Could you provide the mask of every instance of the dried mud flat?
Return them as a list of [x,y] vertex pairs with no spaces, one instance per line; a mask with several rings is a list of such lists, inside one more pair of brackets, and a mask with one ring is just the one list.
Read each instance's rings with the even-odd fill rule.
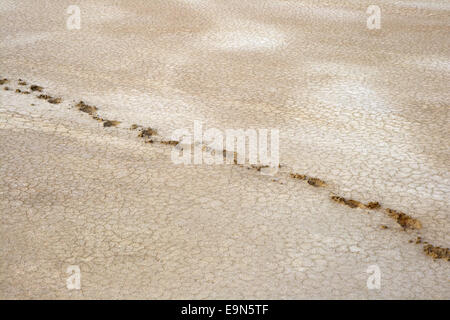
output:
[[[322,120],[328,127],[341,123],[337,117],[334,124],[319,118],[309,119],[307,109],[295,115],[289,107],[280,111],[260,102],[274,103],[271,96],[255,95],[247,101],[224,98],[224,106],[232,100],[241,109],[222,110],[223,122],[219,123],[215,114],[199,105],[199,100],[215,106],[213,88],[197,83],[205,92],[195,92],[179,83],[170,83],[184,74],[191,74],[188,61],[171,67],[179,71],[160,75],[171,81],[152,80],[160,87],[149,91],[166,100],[168,110],[150,106],[147,112],[135,106],[141,95],[127,85],[137,83],[132,76],[120,78],[107,92],[102,86],[109,70],[96,69],[97,84],[88,90],[61,69],[47,75],[50,66],[43,56],[32,61],[41,74],[32,74],[26,66],[14,66],[10,53],[34,47],[10,41],[3,51],[0,79],[0,138],[4,151],[1,156],[1,236],[0,295],[4,298],[381,298],[449,298],[448,265],[449,260],[447,174],[440,172],[442,164],[448,169],[448,154],[429,139],[436,139],[448,146],[448,138],[441,139],[447,129],[439,125],[449,115],[437,104],[428,111],[437,126],[429,125],[425,116],[413,142],[404,140],[405,146],[415,146],[417,167],[411,176],[403,173],[410,162],[402,158],[403,147],[391,155],[385,170],[369,160],[363,167],[353,167],[354,162],[333,151],[334,163],[329,165],[330,154],[319,161],[313,158],[321,153],[314,144],[298,145],[295,139],[281,138],[282,157],[278,173],[265,176],[266,166],[237,165],[237,153],[227,150],[213,151],[234,156],[234,164],[215,166],[176,166],[169,160],[172,149],[189,148],[170,138],[170,131],[182,123],[169,114],[179,98],[186,102],[194,96],[191,110],[176,109],[187,124],[199,117],[220,128],[233,127],[228,120],[227,114],[243,113],[235,122],[243,127],[259,125],[276,126],[290,133],[296,126],[291,119],[304,116],[306,122],[294,129],[305,134],[303,138],[314,139],[354,155],[346,141],[336,145],[333,139],[327,142],[329,130],[321,126]],[[281,53],[276,48],[283,32],[294,39],[299,34],[290,34],[281,22],[279,32],[255,29],[254,34],[226,33],[216,45],[214,54],[267,58]],[[362,100],[357,103],[368,104],[368,110],[349,111],[344,104],[342,113],[352,125],[335,128],[333,132],[361,145],[355,145],[356,155],[371,140],[359,135],[358,122],[370,131],[373,113],[380,112],[379,140],[396,131],[386,133],[383,128],[395,125],[377,105],[385,96],[374,103]],[[172,22],[168,16],[160,17],[167,27],[191,27],[197,24],[191,17],[211,14],[214,7],[228,7],[218,0],[199,7],[194,2],[184,5],[194,12]],[[356,9],[345,3],[330,10],[306,2],[313,10],[299,15],[321,16],[323,27],[331,14],[352,24]],[[439,85],[449,72],[434,68],[434,87],[419,90],[426,104],[448,98]],[[67,269],[69,265],[79,265],[82,275],[82,290],[66,289]],[[366,285],[369,275],[366,271],[372,264],[380,267],[382,278],[381,290],[369,290]],[[432,13],[398,8],[439,26],[441,9],[437,4]],[[133,14],[135,2],[129,1],[108,9],[113,17],[119,13]],[[273,18],[286,8],[280,1],[273,1],[263,13]],[[344,100],[321,91],[322,103],[341,105]],[[215,63],[207,61],[199,67],[212,84],[216,80],[209,70]],[[78,56],[86,68],[80,75],[92,74],[89,58],[83,53]],[[179,34],[180,30],[156,29],[143,34]],[[403,20],[388,17],[391,28],[401,28]],[[162,9],[176,10],[180,3],[156,4]],[[301,166],[293,156],[303,160],[306,153],[314,163]],[[410,179],[423,182],[405,194],[402,186],[412,186]],[[177,64],[179,57],[165,52],[163,56]],[[241,4],[241,14],[251,16],[246,4]],[[215,37],[210,34],[203,39],[205,47]],[[102,32],[108,32],[109,22],[102,20]],[[210,33],[213,27],[204,26],[198,33]],[[274,118],[260,117],[259,112],[278,115]],[[169,47],[173,42],[170,38],[159,40]],[[354,96],[354,92],[345,90],[338,95]],[[355,54],[353,61],[367,67]],[[8,3],[2,7],[2,15],[12,4]],[[313,131],[314,127],[323,128],[324,134]],[[230,60],[230,66],[239,67],[239,62]],[[127,99],[120,98],[115,92],[123,92]],[[71,39],[68,46],[77,44],[78,39]],[[323,41],[324,34],[316,33],[317,39]],[[238,91],[247,87],[229,85]],[[394,119],[409,127],[409,121]],[[370,37],[384,37],[379,31]],[[380,174],[386,170],[399,175]],[[372,145],[377,152],[385,147]],[[139,9],[152,10],[153,4]],[[256,78],[265,72],[256,70]],[[356,174],[357,180],[345,178]],[[233,75],[236,82],[243,76]],[[341,61],[341,67],[351,67]]]

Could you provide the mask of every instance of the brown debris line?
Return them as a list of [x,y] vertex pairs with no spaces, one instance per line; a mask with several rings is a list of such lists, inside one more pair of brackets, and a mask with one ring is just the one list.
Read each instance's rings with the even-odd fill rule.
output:
[[306,180],[307,178],[307,176],[305,175],[294,173],[290,173],[290,177],[296,179],[302,180]]
[[148,128],[142,128],[138,136],[138,137],[145,138],[149,138],[153,136],[158,134],[156,129]]
[[365,205],[368,209],[377,209],[381,207],[380,203],[378,202],[369,202],[369,203]]
[[179,141],[171,140],[164,140],[160,141],[161,144],[170,145],[175,146],[179,144]]
[[[409,216],[402,212],[387,208],[385,212],[405,229],[409,228],[414,229],[421,229],[422,226],[420,221]],[[422,241],[422,237],[417,237],[415,244],[424,244],[423,251],[434,259],[442,259],[450,261],[450,249],[432,245]],[[116,127],[121,121],[109,120],[105,120],[97,116],[98,107],[88,105],[81,100],[76,106],[79,111],[89,114],[94,119],[103,123],[103,127]],[[348,206],[352,208],[358,208],[377,209],[381,207],[380,202],[371,202],[364,204],[358,201],[337,196],[331,196],[332,200]],[[151,137],[159,134],[156,129],[149,128],[145,128],[134,123],[129,129],[134,130],[141,128],[139,137],[150,138],[145,142],[150,143],[154,143]],[[303,174],[291,173],[290,177],[294,179],[303,180],[307,180],[308,184],[317,187],[327,186],[325,182],[318,178],[313,178]],[[52,104],[57,104],[61,103],[62,99],[52,97],[46,94],[40,94],[37,98],[46,100]],[[167,145],[171,145],[175,146],[179,144],[179,141],[169,140],[162,140],[158,142]],[[33,91],[42,92],[44,88],[37,85],[31,85],[29,90]],[[270,167],[266,165],[261,165],[257,166],[253,165],[251,167],[259,171],[263,168]],[[15,92],[29,95],[30,91],[22,91],[16,88]],[[10,81],[5,78],[0,80],[0,86]],[[237,164],[237,153],[233,152],[234,163]],[[28,85],[25,81],[19,79],[19,85]],[[223,156],[226,157],[229,151],[223,149]],[[390,229],[385,225],[381,225],[380,229]],[[3,88],[5,91],[12,90],[6,86]],[[412,243],[415,241],[411,240],[408,242]]]
[[404,229],[421,229],[422,225],[420,221],[407,215],[408,214],[391,209],[387,208],[385,211],[388,215],[389,216],[397,221],[397,223],[401,225]]
[[47,100],[49,103],[54,104],[58,104],[62,102],[62,99],[60,98],[51,98]]
[[120,121],[110,120],[106,120],[103,122],[103,126],[106,127],[115,127],[120,124]]
[[336,202],[346,205],[352,208],[366,208],[366,206],[362,203],[358,201],[350,199],[346,199],[343,197],[336,196],[332,196],[331,199]]
[[233,152],[233,162],[234,164],[238,164],[238,153],[237,152]]
[[47,100],[47,102],[51,103],[52,104],[58,104],[62,102],[62,99],[60,98],[55,98],[46,94],[41,94],[37,96],[37,98]]
[[450,249],[448,248],[444,248],[439,246],[435,246],[431,244],[430,245],[427,241],[423,241],[423,237],[419,236],[414,240],[409,240],[409,243],[422,244],[423,244],[423,250],[425,254],[431,257],[436,260],[437,259],[443,259],[447,261],[450,261]]
[[450,249],[448,248],[443,248],[438,246],[434,246],[430,244],[426,244],[425,246],[424,244],[423,250],[427,255],[432,257],[434,259],[443,259],[447,261],[450,261]]
[[271,166],[267,165],[251,165],[252,168],[258,170],[256,171],[260,171],[264,168],[268,168]]
[[308,178],[307,183],[308,181],[308,184],[313,186],[316,187],[321,187],[326,186],[326,183],[322,180],[318,178]]
[[233,162],[234,164],[238,164],[238,153],[236,152],[232,152],[225,149],[224,150],[223,148],[222,153],[223,158],[227,159],[227,156],[233,154]]
[[[30,92],[28,91],[23,91],[19,89],[16,89],[15,92],[17,93],[26,94],[30,94]],[[8,89],[9,91],[9,88]]]
[[[251,168],[258,170],[256,171],[261,171],[263,169],[267,168],[271,168],[271,166],[266,164],[254,165],[252,163]],[[278,168],[281,168],[281,164],[278,164]]]
[[43,99],[45,100],[52,99],[52,97],[48,95],[44,94],[41,94],[36,97],[39,99]]
[[318,178],[310,177],[307,176],[307,175],[295,173],[290,173],[290,177],[294,179],[303,180],[307,180],[308,184],[313,186],[316,187],[322,187],[326,186],[326,182]]
[[363,204],[362,202],[355,200],[351,199],[347,199],[343,197],[337,196],[332,196],[331,199],[336,202],[346,205],[352,208],[372,209],[376,209],[381,207],[380,203],[378,202],[370,202],[366,204]]
[[30,88],[33,92],[34,91],[42,92],[43,88],[43,87],[36,85],[31,85]]
[[77,107],[79,111],[86,113],[92,116],[95,116],[98,109],[96,108],[98,107],[88,105],[86,104],[82,101],[81,101],[74,107]]

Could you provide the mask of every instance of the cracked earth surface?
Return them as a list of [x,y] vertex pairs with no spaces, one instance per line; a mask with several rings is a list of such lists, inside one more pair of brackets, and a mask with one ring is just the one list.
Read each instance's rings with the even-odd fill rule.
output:
[[[370,3],[306,1],[257,1],[252,4],[232,1],[158,1],[143,5],[136,1],[82,3],[82,28],[76,32],[65,30],[64,11],[68,4],[60,2],[50,9],[43,1],[5,1],[0,5],[1,73],[0,110],[0,211],[1,215],[0,296],[6,298],[450,298],[448,260],[429,258],[421,241],[449,248],[449,94],[448,5],[442,1],[408,3],[382,0],[383,28],[371,34],[365,27],[365,9]],[[145,143],[130,126],[135,123],[156,129],[164,138],[177,128],[192,128],[193,120],[203,120],[204,126],[219,128],[280,128],[281,170],[275,178],[237,165],[177,166],[170,161],[171,145]],[[80,265],[82,290],[66,290],[67,266]],[[380,290],[367,290],[368,266],[379,265],[382,277]],[[402,211],[420,222],[420,230],[402,228],[392,216]],[[98,107],[100,122],[76,108],[80,99]],[[326,185],[317,187],[311,177],[322,178]],[[289,174],[308,175],[305,179],[292,178]],[[379,209],[367,205],[375,201],[383,206]]]

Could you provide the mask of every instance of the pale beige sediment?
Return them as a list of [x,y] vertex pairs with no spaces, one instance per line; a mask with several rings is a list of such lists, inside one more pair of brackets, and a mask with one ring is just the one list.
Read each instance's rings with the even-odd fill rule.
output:
[[[82,8],[82,28],[78,31],[66,31],[64,14],[67,4],[59,1],[49,8],[44,1],[5,1],[0,4],[1,77],[22,78],[50,89],[65,100],[60,109],[12,92],[1,92],[2,187],[1,210],[1,297],[146,297],[297,298],[301,297],[410,298],[449,298],[447,262],[428,259],[419,247],[408,243],[413,234],[405,232],[385,216],[360,212],[331,202],[327,191],[288,181],[282,186],[262,176],[230,167],[176,167],[170,163],[170,151],[143,144],[130,131],[107,128],[66,110],[72,100],[84,99],[101,107],[104,118],[122,121],[123,127],[136,123],[154,127],[166,137],[180,127],[192,128],[192,120],[202,120],[205,127],[228,128],[280,128],[282,161],[302,173],[322,178],[341,195],[366,202],[375,200],[422,220],[427,240],[449,247],[449,82],[448,9],[443,1],[420,2],[420,10],[392,1],[382,1],[382,30],[372,32],[365,28],[365,10],[372,1],[358,2],[334,1],[328,7],[317,1],[253,1],[153,1],[144,5],[139,1],[113,2],[84,1]],[[70,264],[79,264],[82,270],[82,293],[65,289],[65,268]],[[382,291],[371,291],[366,288],[367,266],[378,263],[382,272]]]

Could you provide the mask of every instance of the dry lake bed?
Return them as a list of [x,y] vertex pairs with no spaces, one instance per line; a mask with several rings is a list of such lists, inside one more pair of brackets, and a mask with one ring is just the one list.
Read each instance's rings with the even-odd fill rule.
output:
[[[334,0],[223,0],[83,1],[76,5],[70,1],[0,1],[0,299],[128,299],[450,299],[450,217],[450,5],[448,1]],[[240,153],[225,147],[212,147],[206,133],[219,132],[226,138],[229,129],[257,133],[259,141],[264,132],[277,132],[269,138],[278,156],[276,165],[250,164],[251,152]],[[174,162],[174,155],[193,154],[188,163]],[[207,154],[219,159],[229,156],[229,162],[208,163]]]

